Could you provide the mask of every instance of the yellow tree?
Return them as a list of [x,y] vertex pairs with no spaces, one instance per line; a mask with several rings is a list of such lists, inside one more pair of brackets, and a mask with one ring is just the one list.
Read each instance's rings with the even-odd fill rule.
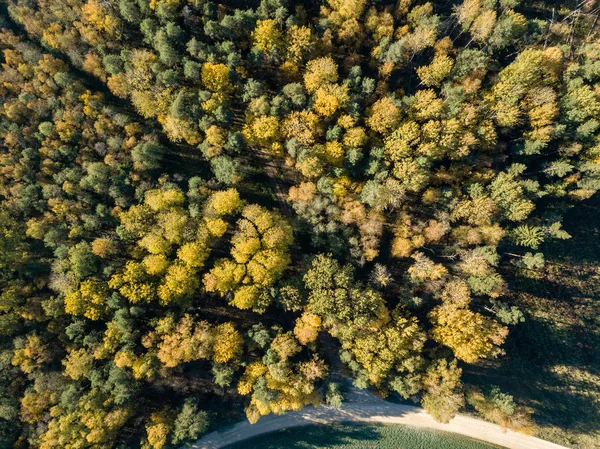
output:
[[294,334],[298,340],[302,345],[306,345],[316,340],[322,321],[319,316],[309,312],[304,312],[296,321],[294,329]]
[[330,57],[324,57],[309,61],[306,67],[306,71],[304,77],[304,82],[307,92],[314,93],[320,87],[326,84],[335,83],[338,79],[338,67],[334,60]]
[[473,363],[482,358],[494,357],[502,353],[499,346],[504,342],[509,330],[492,319],[470,310],[469,305],[471,300],[469,287],[464,280],[453,280],[447,284],[441,295],[442,305],[437,306],[430,312],[429,317],[433,325],[432,336],[438,342],[449,347],[453,350],[456,357],[468,363]]
[[366,123],[371,129],[381,134],[385,134],[395,128],[399,124],[401,117],[401,110],[394,102],[391,97],[385,96],[376,101],[369,111]]
[[228,322],[221,324],[216,327],[214,335],[213,360],[218,363],[226,363],[231,361],[240,356],[243,351],[243,338],[239,331],[235,328],[233,324]]
[[262,303],[266,289],[274,284],[282,275],[290,261],[287,251],[292,239],[292,229],[288,222],[277,213],[269,211],[257,205],[249,205],[242,210],[242,217],[238,222],[238,228],[231,240],[232,246],[231,253],[232,259],[222,259],[216,262],[215,267],[204,276],[204,285],[206,290],[210,292],[217,292],[223,296],[233,293],[232,304],[241,309],[265,307]]
[[230,77],[229,68],[223,64],[217,64],[210,62],[206,62],[202,65],[201,74],[202,83],[211,92],[224,94],[229,92],[232,88]]
[[99,320],[108,310],[106,303],[108,296],[108,291],[105,284],[99,281],[89,279],[84,281],[80,284],[78,289],[73,292],[66,295],[64,299],[65,307],[65,312],[72,315],[82,315],[91,320]]
[[275,20],[270,19],[266,20],[261,20],[257,21],[256,26],[251,36],[254,46],[268,55],[272,55],[282,48],[284,40],[284,37]]
[[194,321],[193,317],[187,314],[176,323],[171,315],[162,319],[157,323],[156,332],[160,337],[160,341],[158,344],[158,358],[166,367],[174,367],[183,362],[188,362],[200,359],[210,359],[212,355],[212,351],[215,339],[214,331],[207,321]]

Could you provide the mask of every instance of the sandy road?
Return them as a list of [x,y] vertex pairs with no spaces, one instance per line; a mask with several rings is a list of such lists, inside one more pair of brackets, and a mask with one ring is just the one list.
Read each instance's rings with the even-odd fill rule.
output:
[[247,421],[240,422],[231,427],[207,434],[191,446],[194,449],[217,449],[253,437],[278,430],[312,424],[322,424],[340,422],[357,422],[406,425],[440,430],[455,433],[491,443],[511,449],[565,449],[565,447],[530,436],[517,433],[509,430],[505,432],[497,425],[481,420],[461,415],[456,416],[449,424],[439,424],[420,407],[411,406],[386,402],[366,391],[353,390],[346,397],[346,402],[340,410],[329,407],[307,407],[298,412],[290,412],[282,416],[271,415],[261,418],[257,424],[251,424]]

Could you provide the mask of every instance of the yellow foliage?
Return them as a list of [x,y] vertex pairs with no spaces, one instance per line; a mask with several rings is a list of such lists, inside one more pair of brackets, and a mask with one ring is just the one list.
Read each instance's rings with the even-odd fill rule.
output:
[[145,203],[154,211],[159,211],[174,207],[183,205],[185,198],[183,192],[177,189],[169,189],[165,190],[156,189],[145,192]]
[[343,137],[343,145],[350,147],[363,147],[368,142],[368,137],[363,127],[354,127],[347,130]]
[[254,46],[260,50],[269,53],[283,44],[283,34],[279,29],[275,20],[270,19],[268,20],[258,20],[254,30],[251,35]]
[[288,139],[295,138],[303,145],[309,146],[315,142],[315,138],[321,133],[319,117],[314,112],[307,110],[302,111],[296,111],[292,112],[285,117],[281,124],[281,132],[282,136]]
[[48,27],[43,30],[42,35],[43,39],[47,42],[49,46],[55,49],[60,48],[60,42],[59,38],[64,34],[64,30],[62,26],[56,22],[52,22]]
[[166,254],[170,251],[171,247],[171,243],[162,236],[155,232],[152,232],[145,235],[138,243],[141,247],[145,249],[152,254]]
[[152,449],[162,449],[167,442],[167,438],[172,426],[167,417],[170,413],[153,413],[150,419],[150,423],[146,425],[147,440]]
[[344,115],[340,115],[337,121],[337,125],[341,127],[342,128],[346,129],[350,128],[355,125],[356,121],[350,114],[342,114]]
[[243,348],[243,340],[241,334],[237,330],[232,323],[224,323],[216,327],[215,331],[214,354],[213,358],[216,363],[224,363],[228,362],[242,354]]
[[272,342],[270,347],[277,353],[281,360],[286,360],[302,350],[303,349],[299,346],[291,332],[286,332],[288,333],[283,333],[274,338]]
[[410,239],[402,237],[395,237],[392,243],[392,247],[391,252],[394,257],[401,257],[399,258],[409,257],[412,252],[414,248]]
[[309,182],[302,182],[299,186],[295,186],[291,187],[288,194],[290,201],[296,202],[297,201],[306,202],[310,202],[314,197],[317,191],[315,183]]
[[379,43],[384,37],[392,37],[394,30],[394,17],[387,11],[382,11],[379,14],[374,6],[367,12],[365,24],[366,28],[373,33],[373,38]]
[[113,239],[107,238],[103,238],[99,237],[92,241],[91,245],[93,253],[99,257],[104,258],[108,258],[116,253],[117,248],[115,243]]
[[199,268],[203,267],[206,260],[209,254],[209,250],[203,242],[197,241],[193,241],[185,244],[180,247],[177,253],[178,258],[184,262],[187,265],[194,268]]
[[416,252],[412,257],[416,262],[408,268],[408,273],[413,280],[417,281],[436,280],[445,277],[449,271],[441,264],[436,264],[420,252]]
[[229,69],[225,64],[215,64],[211,62],[206,62],[202,65],[201,74],[202,82],[207,89],[213,92],[227,93],[231,89]]
[[42,418],[42,415],[56,400],[57,393],[47,390],[39,393],[30,391],[23,396],[21,400],[21,419],[28,423],[32,424]]
[[306,89],[309,93],[313,93],[320,87],[325,84],[334,83],[338,80],[338,76],[337,65],[331,57],[324,57],[309,61],[306,67],[306,71],[304,77],[304,82]]
[[155,298],[156,290],[152,283],[148,282],[148,275],[143,265],[134,261],[128,261],[125,265],[124,269],[120,272],[115,273],[108,282],[109,288],[118,289],[120,293],[132,303],[148,302]]
[[435,56],[432,62],[427,66],[418,67],[417,72],[422,83],[426,86],[431,86],[435,87],[440,85],[441,81],[449,74],[453,67],[454,61],[446,55],[442,55],[440,56]]
[[274,140],[278,139],[279,135],[279,122],[277,118],[272,116],[262,116],[253,120],[253,121],[249,127],[245,127],[244,130],[250,139],[260,144],[266,145],[270,143]]
[[313,313],[308,312],[304,312],[302,316],[297,319],[294,330],[294,334],[298,340],[302,345],[307,345],[307,344],[316,340],[321,324],[321,318]]
[[158,344],[158,349],[157,358],[167,367],[175,367],[184,362],[189,362],[201,359],[209,359],[211,355],[214,342],[214,334],[209,323],[202,321],[195,321],[191,316],[186,314],[177,324],[170,316],[159,321],[156,327],[156,330],[160,335],[161,340]]
[[438,118],[443,107],[443,100],[437,97],[436,93],[431,88],[426,90],[421,90],[416,92],[414,96],[414,102],[412,106],[415,111],[417,119],[426,120],[434,118]]
[[337,110],[345,105],[349,98],[347,86],[342,86],[334,84],[325,84],[317,89],[315,93],[315,100],[312,108],[320,115],[328,117],[334,114]]
[[137,358],[133,352],[125,350],[121,350],[116,353],[113,360],[116,366],[120,368],[132,367]]
[[333,165],[338,167],[342,165],[345,155],[343,147],[341,143],[337,141],[330,141],[325,144],[325,156],[328,162]]
[[66,312],[72,315],[82,315],[91,320],[99,320],[108,310],[106,303],[108,297],[108,293],[104,284],[98,281],[88,279],[81,283],[78,290],[66,295],[64,300]]
[[48,345],[43,344],[39,336],[33,332],[27,335],[26,343],[23,348],[14,350],[13,357],[10,363],[14,366],[18,366],[24,374],[29,374],[41,366],[42,364],[50,360],[50,356]]
[[224,235],[227,230],[227,222],[220,218],[205,218],[205,224],[207,229],[212,236],[216,237],[220,237]]
[[97,0],[89,0],[81,6],[82,17],[95,27],[98,31],[103,31],[112,36],[116,37],[121,24],[119,18],[111,15],[106,11],[104,9],[101,3]]
[[315,179],[320,177],[323,173],[323,167],[318,157],[316,156],[309,156],[300,161],[296,162],[296,168],[301,172],[304,177],[311,179]]
[[198,145],[201,141],[201,137],[196,124],[188,120],[180,118],[176,118],[169,114],[162,114],[158,116],[158,121],[159,121],[170,140],[176,142],[184,141],[191,145]]
[[481,42],[485,41],[491,34],[493,30],[496,23],[496,12],[493,10],[486,10],[479,14],[472,24],[469,30],[474,40]]
[[169,9],[175,9],[179,7],[183,2],[183,0],[150,0],[149,7],[154,10],[161,4],[162,4],[166,5]]
[[207,292],[218,292],[223,295],[232,290],[240,283],[246,274],[246,269],[245,265],[237,263],[233,261],[223,259],[216,263],[209,273],[206,273],[203,278],[204,286]]
[[260,291],[257,286],[253,285],[249,285],[247,286],[243,286],[236,290],[231,304],[236,307],[243,310],[252,308],[256,305]]
[[[234,213],[243,207],[243,200],[240,199],[238,190],[231,188],[230,189],[213,193],[209,198],[207,202],[206,209],[209,215],[215,215],[218,217]],[[223,225],[216,224],[218,228]]]
[[194,270],[189,267],[178,263],[176,263],[169,266],[162,282],[158,289],[158,295],[162,305],[166,305],[174,301],[191,297],[199,286],[199,280]]
[[401,111],[394,103],[391,97],[386,96],[374,103],[370,110],[366,121],[368,126],[375,131],[384,134],[398,125],[401,117]]
[[456,357],[468,363],[473,363],[482,358],[493,357],[503,352],[498,347],[504,342],[509,330],[492,319],[470,310],[460,302],[450,301],[433,309],[429,316],[434,326],[432,333],[433,338],[440,343],[449,347],[453,350]]
[[267,372],[267,368],[259,359],[248,364],[238,384],[238,392],[243,395],[251,394],[252,390],[252,387],[256,380]]
[[309,27],[293,25],[287,31],[287,41],[285,47],[287,63],[296,68],[299,63],[310,53],[313,45],[313,41],[311,29]]
[[175,209],[158,214],[158,226],[160,227],[160,231],[156,230],[154,232],[162,232],[163,237],[170,243],[175,244],[180,244],[182,241],[186,232],[189,228],[190,224],[190,216],[182,209]]
[[71,350],[62,362],[64,366],[64,373],[72,379],[77,380],[83,378],[90,373],[94,360],[93,355],[84,348]]

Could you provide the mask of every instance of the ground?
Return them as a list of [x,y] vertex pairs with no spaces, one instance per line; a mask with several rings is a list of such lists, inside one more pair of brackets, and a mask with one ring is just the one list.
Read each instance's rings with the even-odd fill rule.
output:
[[506,356],[471,367],[465,366],[465,381],[483,386],[499,385],[502,390],[513,395],[518,402],[533,408],[534,419],[540,428],[538,436],[562,445],[585,449],[600,449],[600,199],[594,198],[574,208],[567,216],[564,227],[571,235],[571,239],[553,242],[546,248],[542,247],[547,263],[543,269],[513,272],[511,283],[511,301],[526,312],[525,320],[513,329],[505,345]]
[[230,449],[317,449],[321,448],[336,449],[397,449],[401,448],[420,449],[487,449],[499,447],[460,436],[439,431],[426,430],[405,426],[382,425],[336,424],[334,425],[312,426],[292,429],[281,431],[230,446]]

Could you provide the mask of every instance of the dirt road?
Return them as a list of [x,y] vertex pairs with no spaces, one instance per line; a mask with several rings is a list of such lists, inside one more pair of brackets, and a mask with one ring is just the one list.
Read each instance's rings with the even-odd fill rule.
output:
[[565,449],[565,447],[530,436],[517,433],[509,430],[505,432],[497,425],[462,415],[457,416],[448,424],[439,424],[420,407],[411,406],[386,402],[366,391],[353,390],[347,396],[347,401],[340,410],[328,407],[308,407],[298,412],[291,412],[280,416],[272,415],[261,418],[258,423],[254,424],[244,421],[225,429],[207,434],[191,446],[194,449],[217,449],[253,437],[278,430],[312,424],[322,424],[340,422],[357,422],[406,425],[452,432],[512,449]]

